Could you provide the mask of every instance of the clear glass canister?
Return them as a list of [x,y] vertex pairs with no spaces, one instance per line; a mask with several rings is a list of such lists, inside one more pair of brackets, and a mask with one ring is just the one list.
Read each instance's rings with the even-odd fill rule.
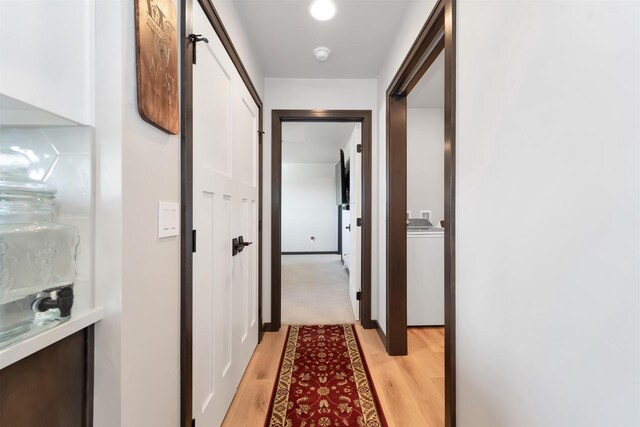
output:
[[0,347],[37,333],[69,318],[73,301],[73,285],[76,275],[76,254],[79,241],[79,233],[75,227],[57,223],[55,219],[55,200],[56,188],[46,183],[29,178],[29,159],[21,153],[0,149]]

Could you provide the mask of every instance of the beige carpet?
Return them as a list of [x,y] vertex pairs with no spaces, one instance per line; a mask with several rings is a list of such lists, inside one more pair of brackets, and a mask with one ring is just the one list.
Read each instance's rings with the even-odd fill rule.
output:
[[282,303],[282,324],[294,324],[298,325],[317,324],[355,323],[355,319],[349,298],[349,277],[342,264],[339,255],[282,255],[282,287],[281,291]]

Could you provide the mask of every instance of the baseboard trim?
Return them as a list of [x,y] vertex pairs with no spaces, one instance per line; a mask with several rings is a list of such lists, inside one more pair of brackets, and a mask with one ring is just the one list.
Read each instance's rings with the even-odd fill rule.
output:
[[333,254],[338,255],[341,253],[338,251],[304,251],[300,252],[283,252],[280,254],[285,255],[314,255],[329,254]]
[[263,323],[262,327],[262,331],[265,332],[271,332],[271,323],[269,322],[265,322],[267,323]]
[[363,329],[376,329],[378,324],[377,325],[377,321],[374,319],[372,319],[367,322],[361,320],[361,325]]
[[386,350],[387,346],[387,340],[386,336],[379,323],[378,320],[372,320],[375,324],[375,328]]

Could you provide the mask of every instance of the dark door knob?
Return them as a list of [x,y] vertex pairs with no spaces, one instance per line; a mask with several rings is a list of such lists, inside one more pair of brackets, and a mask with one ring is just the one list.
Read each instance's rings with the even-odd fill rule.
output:
[[345,229],[349,230],[350,232],[351,228],[349,224],[348,226],[345,227]]
[[232,256],[234,256],[243,251],[243,249],[247,246],[251,245],[254,242],[245,242],[243,236],[240,236],[237,238],[232,239]]

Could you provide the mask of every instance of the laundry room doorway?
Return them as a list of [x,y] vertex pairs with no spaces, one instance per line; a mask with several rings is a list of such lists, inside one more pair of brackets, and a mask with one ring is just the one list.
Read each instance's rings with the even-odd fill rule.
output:
[[[417,333],[407,326],[410,320],[416,326],[427,326],[435,329],[423,330],[429,337],[421,336],[431,350],[442,355],[445,362],[441,374],[430,381],[442,388],[445,426],[455,426],[456,365],[455,330],[456,319],[455,302],[456,160],[455,147],[456,87],[456,53],[455,32],[456,0],[438,0],[387,89],[386,152],[387,199],[386,238],[386,348],[390,355],[410,355],[409,336]],[[431,188],[414,186],[416,179],[408,186],[409,172],[428,168],[425,164],[431,160],[431,176],[424,175],[421,181],[430,180]],[[423,149],[422,159],[409,159],[409,150],[414,157],[418,148]],[[424,198],[409,200],[409,191]],[[427,115],[419,110],[432,109]],[[420,141],[414,146],[409,138]],[[414,161],[423,161],[416,166]],[[428,147],[431,153],[424,151]]]

